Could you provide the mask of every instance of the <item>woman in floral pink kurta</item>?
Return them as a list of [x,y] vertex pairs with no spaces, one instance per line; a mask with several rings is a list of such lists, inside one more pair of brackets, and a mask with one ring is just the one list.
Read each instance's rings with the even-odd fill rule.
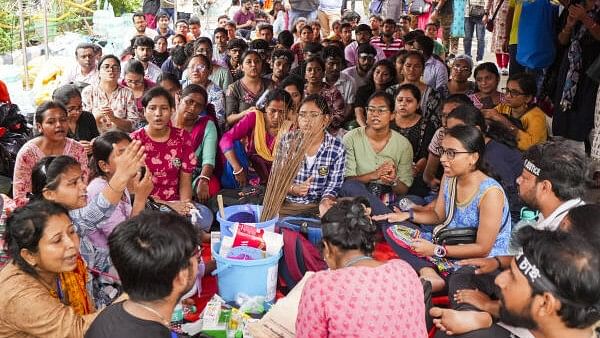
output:
[[175,107],[174,98],[162,87],[153,87],[144,96],[148,99],[144,108],[144,112],[148,125],[131,133],[132,139],[140,140],[145,149],[146,157],[145,163],[147,168],[152,174],[154,189],[150,194],[162,201],[190,201],[192,197],[192,172],[196,165],[196,160],[191,137],[187,131],[171,126],[171,115]]
[[86,152],[83,146],[76,141],[66,137],[68,129],[67,114],[63,105],[53,101],[48,101],[43,103],[37,108],[35,125],[39,135],[26,143],[19,151],[16,158],[13,180],[13,197],[18,206],[24,205],[28,202],[27,193],[32,192],[32,186],[31,177],[33,169],[37,162],[43,158],[49,156],[68,155],[74,158],[80,163],[85,182],[87,182],[88,170],[88,160]]
[[491,52],[495,53],[497,64],[503,73],[507,70],[509,59],[508,50],[504,50],[508,45],[506,42],[509,37],[506,34],[506,24],[509,8],[509,0],[488,0],[486,7],[486,10],[489,14],[488,19],[491,19],[499,5],[500,7],[494,21],[494,30],[492,34],[491,48]]

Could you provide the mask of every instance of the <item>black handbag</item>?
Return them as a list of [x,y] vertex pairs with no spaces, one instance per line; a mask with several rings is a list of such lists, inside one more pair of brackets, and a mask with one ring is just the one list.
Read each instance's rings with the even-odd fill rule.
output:
[[451,207],[445,221],[441,224],[435,227],[433,231],[433,242],[439,245],[447,245],[470,244],[475,243],[477,235],[477,228],[457,228],[447,229],[447,227],[452,221],[456,207],[457,183],[456,177],[451,178],[449,183],[450,193],[450,201]]
[[597,56],[595,60],[589,67],[586,72],[586,75],[597,83],[600,83],[600,56]]
[[486,30],[490,31],[488,32],[493,32],[494,30],[494,21],[496,18],[501,7],[505,0],[501,0],[497,7],[496,8],[493,15],[492,16],[488,21],[486,24]]
[[425,13],[429,13],[429,12],[431,8],[431,4],[428,3],[423,0],[412,0],[409,4],[409,13],[412,15],[420,15]]
[[471,244],[475,242],[477,234],[477,229],[473,228],[458,228],[456,229],[444,229],[438,232],[435,239],[437,244],[446,245]]
[[178,214],[176,213],[178,212],[168,205],[163,203],[157,202],[154,198],[149,196],[146,201],[145,204],[145,209],[147,210],[151,210],[163,212],[172,212]]

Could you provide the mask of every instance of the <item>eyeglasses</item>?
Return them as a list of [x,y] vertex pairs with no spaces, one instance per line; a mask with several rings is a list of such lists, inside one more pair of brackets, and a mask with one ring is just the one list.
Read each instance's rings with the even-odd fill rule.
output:
[[100,68],[106,71],[108,71],[112,70],[114,72],[119,72],[121,68],[119,65],[104,65]]
[[506,95],[511,95],[509,96],[514,97],[526,95],[526,94],[516,90],[512,90],[512,89],[505,87],[507,88],[503,88],[503,90]]
[[471,70],[471,68],[467,67],[453,66],[452,69],[460,72],[467,72]]
[[189,68],[190,72],[202,72],[206,70],[207,70],[207,66],[203,64],[200,64]]
[[438,154],[439,152],[440,157],[446,155],[446,156],[448,159],[449,160],[453,160],[456,156],[456,154],[462,154],[475,153],[471,151],[457,151],[453,149],[445,149],[441,146],[437,148]]
[[386,107],[374,107],[368,106],[366,109],[367,113],[369,114],[373,114],[377,113],[379,115],[390,111],[391,110]]
[[80,106],[77,106],[67,107],[67,113],[81,112],[83,108],[82,108],[81,104]]
[[135,85],[139,85],[143,84],[143,80],[135,80],[125,79],[125,82],[128,84]]
[[312,112],[301,111],[298,113],[298,117],[305,119],[310,118],[314,119],[324,114],[323,113],[314,111]]

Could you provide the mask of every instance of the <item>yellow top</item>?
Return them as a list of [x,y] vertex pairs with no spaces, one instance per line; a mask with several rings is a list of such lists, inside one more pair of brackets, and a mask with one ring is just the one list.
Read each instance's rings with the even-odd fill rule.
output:
[[513,45],[518,43],[518,34],[519,24],[522,6],[522,2],[520,1],[514,0],[510,0],[509,3],[509,7],[514,9],[513,19],[512,22],[509,40],[509,45]]
[[[517,145],[519,150],[524,151],[533,145],[547,141],[548,133],[545,113],[537,106],[528,111],[519,118],[523,128],[518,131],[517,136]],[[500,113],[511,117],[512,108],[506,104],[500,104],[494,108]]]

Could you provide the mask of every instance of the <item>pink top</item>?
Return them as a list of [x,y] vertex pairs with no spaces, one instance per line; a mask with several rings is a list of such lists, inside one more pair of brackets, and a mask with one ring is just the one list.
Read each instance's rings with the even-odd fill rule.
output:
[[145,148],[146,156],[146,165],[152,173],[154,189],[150,194],[164,201],[170,201],[179,200],[179,185],[180,171],[191,174],[196,164],[196,159],[192,145],[192,139],[187,131],[170,126],[170,132],[168,140],[164,142],[157,142],[151,139],[147,134],[145,128],[139,129],[131,133],[132,139],[140,140]]
[[[472,101],[474,106],[479,109],[484,109],[484,105],[481,101],[477,93],[472,94],[468,95],[469,97]],[[499,104],[506,103],[506,98],[504,93],[500,93],[500,100]],[[492,109],[497,105],[493,103],[493,107],[487,107],[486,109]]]
[[307,281],[301,297],[296,325],[296,337],[408,337],[415,338],[427,337],[425,317],[424,295],[422,285],[415,271],[403,260],[392,260],[376,268],[359,266],[318,272]]
[[[256,113],[252,111],[249,112],[229,130],[224,133],[219,143],[219,145],[223,153],[224,153],[232,149],[235,141],[244,139],[248,136],[248,140],[246,148],[247,153],[252,154],[256,153],[254,145],[254,129],[256,125]],[[275,140],[275,137],[270,135],[267,131],[266,135],[267,139],[266,142],[269,149],[273,149]]]
[[[25,195],[32,191],[32,184],[31,179],[32,171],[37,162],[46,156],[35,143],[35,138],[25,143],[19,151],[16,158],[13,180],[13,196],[18,206],[22,206],[27,203],[28,199]],[[74,158],[80,163],[84,181],[87,182],[88,172],[88,160],[86,152],[82,145],[76,141],[70,138],[66,138],[66,142],[62,155],[68,155]]]

